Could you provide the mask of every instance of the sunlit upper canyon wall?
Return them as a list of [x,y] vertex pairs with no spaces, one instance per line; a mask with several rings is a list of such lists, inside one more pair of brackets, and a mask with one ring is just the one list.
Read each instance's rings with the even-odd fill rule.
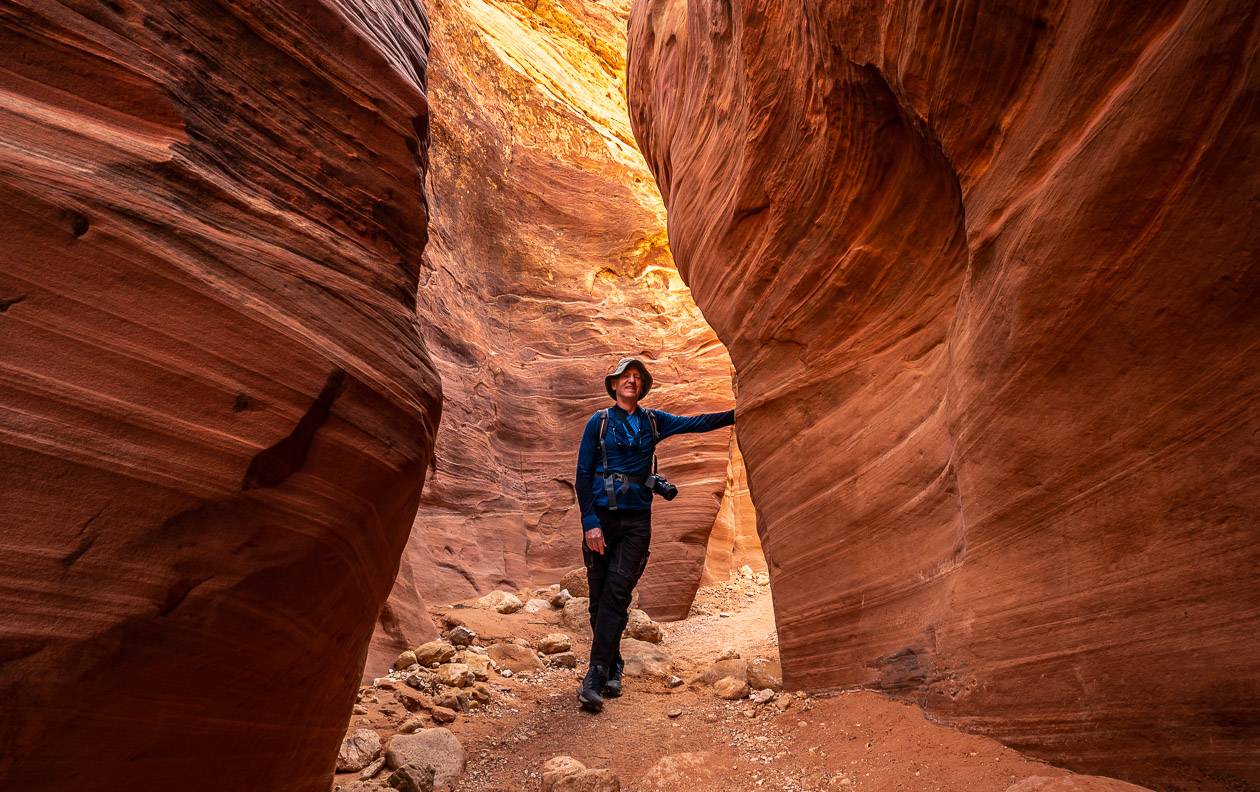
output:
[[739,432],[773,581],[785,679],[795,687],[873,686],[915,700],[936,716],[1077,769],[1118,775],[1153,786],[1236,787],[1259,784],[1260,543],[1256,534],[1260,497],[1260,369],[1255,362],[1260,330],[1260,226],[1253,221],[1260,195],[1257,8],[1252,2],[826,2],[822,0],[636,0],[630,24],[629,81],[632,122],[669,210],[670,239],[678,266],[739,370]]
[[0,73],[0,459],[4,523],[0,570],[0,783],[3,789],[327,790],[378,610],[390,589],[416,510],[439,419],[440,385],[416,327],[416,297],[426,236],[425,169],[430,114],[424,90],[428,28],[419,5],[398,0],[218,4],[170,0],[160,3],[9,3],[0,13],[3,62]]
[[[633,141],[624,96],[624,46],[629,2],[428,0],[434,41],[428,87],[434,110],[429,191],[432,221],[419,290],[423,332],[444,383],[444,404],[435,464],[365,675],[378,675],[400,651],[429,634],[423,602],[449,601],[500,588],[550,583],[581,563],[580,526],[572,481],[578,441],[590,413],[609,404],[602,377],[623,354],[645,358],[657,383],[643,405],[682,414],[727,409],[733,404],[730,360],[675,271],[665,237],[664,212],[657,189]],[[709,538],[726,484],[730,430],[672,438],[660,447],[661,470],[680,485],[680,497],[655,505],[652,559],[640,588],[642,606],[658,619],[684,617],[700,579]]]

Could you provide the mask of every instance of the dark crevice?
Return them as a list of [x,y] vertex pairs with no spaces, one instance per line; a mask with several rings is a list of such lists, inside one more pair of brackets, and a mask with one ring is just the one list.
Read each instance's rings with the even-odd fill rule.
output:
[[83,537],[75,548],[61,558],[61,563],[67,567],[71,566],[91,548],[96,539],[95,534],[88,534]]
[[458,574],[472,587],[474,591],[480,591],[477,582],[468,570],[461,566],[451,562],[438,560],[434,563],[439,568],[448,570]]
[[90,229],[90,223],[88,217],[80,212],[73,210],[66,210],[65,215],[69,223],[71,233],[76,238],[82,237]]
[[158,612],[159,617],[169,615],[180,606],[191,592],[211,578],[211,575],[197,579],[188,579],[175,582],[168,588],[162,605]]
[[78,534],[81,538],[76,547],[61,558],[61,562],[65,567],[70,567],[90,549],[96,540],[96,535],[88,532],[90,525],[102,515],[105,509],[103,507],[86,520],[80,528]]
[[0,313],[4,313],[11,307],[27,299],[25,294],[10,298],[0,298]]
[[304,466],[314,436],[327,419],[335,402],[345,389],[346,371],[336,368],[328,377],[320,393],[288,436],[255,456],[248,467],[242,485],[242,490],[280,485]]

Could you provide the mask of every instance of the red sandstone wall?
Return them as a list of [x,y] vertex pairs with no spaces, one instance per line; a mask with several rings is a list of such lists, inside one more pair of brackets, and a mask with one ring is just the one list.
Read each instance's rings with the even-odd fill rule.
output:
[[719,512],[708,541],[701,584],[726,583],[732,573],[745,566],[760,572],[768,571],[758,532],[756,513],[752,502],[742,455],[734,437],[732,437],[725,490]]
[[[624,33],[629,1],[430,0],[434,46],[429,86],[435,112],[431,173],[432,235],[420,283],[422,330],[444,383],[443,423],[437,438],[436,459],[395,588],[381,619],[364,676],[378,676],[399,651],[429,635],[422,600],[452,601],[494,589],[550,583],[581,563],[580,526],[572,483],[579,436],[591,412],[608,404],[601,378],[616,360],[631,353],[650,360],[658,386],[644,404],[677,413],[716,411],[731,407],[730,360],[675,271],[664,232],[664,208],[630,132],[624,96]],[[642,606],[659,619],[685,616],[700,578],[707,540],[723,493],[730,429],[707,434],[672,438],[661,447],[661,469],[682,487],[676,501],[656,504],[652,560],[640,588]]]
[[1260,548],[1254,528],[1260,515],[1260,369],[1254,363],[1260,332],[1260,227],[1252,221],[1260,191],[1256,5],[1248,2],[830,2],[637,0],[630,23],[630,100],[636,133],[666,201],[676,262],[739,370],[740,436],[772,572],[786,681],[796,687],[874,686],[915,699],[937,716],[1078,769],[1116,774],[1153,786],[1260,784],[1256,744],[1260,710]]
[[415,298],[427,213],[422,187],[430,116],[423,90],[427,33],[422,10],[411,2],[217,3],[174,0],[165,3],[25,2],[0,9],[0,91],[0,458],[4,522],[0,572],[0,788],[14,789],[326,790],[377,611],[388,593],[412,521],[438,421],[441,387],[416,331]]

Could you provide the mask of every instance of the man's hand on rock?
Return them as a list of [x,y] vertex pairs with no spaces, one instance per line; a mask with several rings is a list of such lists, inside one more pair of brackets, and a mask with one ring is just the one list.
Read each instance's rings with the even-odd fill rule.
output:
[[584,531],[585,545],[592,551],[601,554],[605,552],[605,543],[601,528],[597,527]]

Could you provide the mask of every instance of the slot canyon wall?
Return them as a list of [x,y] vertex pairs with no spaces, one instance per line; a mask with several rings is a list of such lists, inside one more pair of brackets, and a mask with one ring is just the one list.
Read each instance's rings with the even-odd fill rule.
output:
[[772,576],[785,679],[794,688],[876,687],[916,701],[934,716],[1078,770],[1116,775],[1159,788],[1248,788],[1260,783],[1260,642],[1260,507],[1259,227],[1251,220],[1260,204],[1259,7],[1249,2],[824,2],[820,0],[636,0],[628,32],[631,121],[669,209],[669,237],[680,269],[739,371],[740,436]]
[[415,302],[428,214],[423,191],[429,116],[424,90],[428,26],[418,5],[400,0],[220,3],[186,0],[8,3],[0,11],[4,58],[0,76],[0,461],[4,522],[0,577],[0,788],[326,791],[378,612],[390,589],[413,520],[439,417],[440,384],[417,331]]
[[[663,204],[630,131],[624,95],[624,45],[629,2],[429,0],[433,44],[429,88],[434,107],[430,178],[431,234],[422,275],[420,312],[428,346],[444,382],[444,404],[435,462],[393,594],[384,611],[364,676],[377,676],[400,652],[431,633],[422,602],[450,601],[494,590],[555,582],[580,563],[580,524],[572,482],[578,441],[589,414],[610,403],[601,383],[609,367],[625,354],[646,358],[658,384],[644,405],[682,414],[727,409],[732,405],[730,360],[677,276],[665,238]],[[641,605],[657,618],[683,618],[699,583],[709,535],[725,488],[730,430],[672,438],[660,448],[661,470],[682,487],[678,499],[655,507],[653,559],[641,585]]]
[[768,570],[758,534],[755,508],[751,500],[746,471],[736,438],[731,437],[726,489],[709,539],[701,582],[707,584],[726,582],[732,572],[746,565],[755,571],[764,572]]

